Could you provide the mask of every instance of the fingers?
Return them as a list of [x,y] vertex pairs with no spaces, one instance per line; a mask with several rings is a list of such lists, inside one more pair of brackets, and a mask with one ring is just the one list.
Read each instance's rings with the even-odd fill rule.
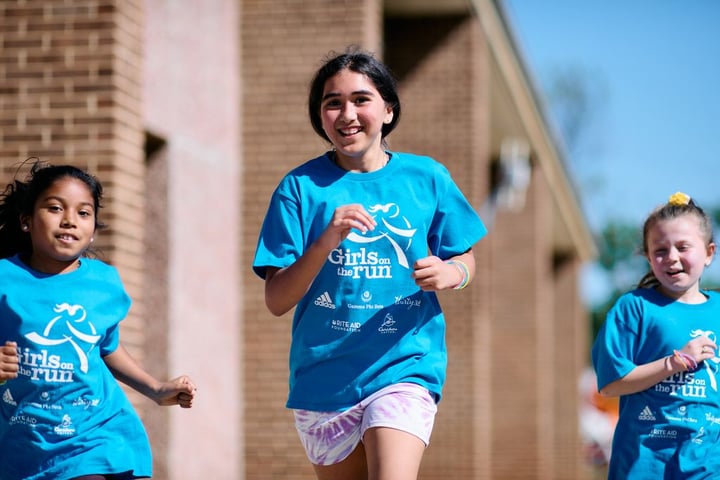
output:
[[176,403],[182,408],[191,408],[196,394],[197,388],[190,378],[184,375],[177,378],[172,381],[175,385],[176,391],[179,391],[175,397]]
[[194,398],[194,394],[180,393],[177,397],[177,404],[182,408],[191,408],[193,404]]
[[699,362],[708,359],[715,358],[717,355],[717,344],[709,338],[702,336],[690,341],[683,349],[685,353],[690,355]]
[[19,360],[16,343],[7,341],[0,349],[0,382],[4,383],[6,381],[12,379],[17,378],[19,367]]
[[715,356],[717,349],[717,345],[713,342],[703,342],[700,346],[699,356],[705,358],[711,358]]
[[353,204],[340,207],[336,210],[331,221],[332,226],[343,228],[355,228],[364,233],[374,229],[376,225],[374,218],[359,204]]
[[188,376],[184,375],[175,379],[173,382],[177,384],[179,389],[185,392],[185,393],[193,395],[197,388]]
[[416,285],[424,291],[436,291],[451,288],[458,284],[459,271],[456,267],[443,261],[438,256],[429,256],[424,258],[417,260],[413,266],[414,270],[411,277],[415,280]]

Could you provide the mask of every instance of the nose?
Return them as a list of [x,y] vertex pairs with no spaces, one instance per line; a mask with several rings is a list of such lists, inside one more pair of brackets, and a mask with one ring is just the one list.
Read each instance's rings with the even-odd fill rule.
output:
[[66,212],[63,216],[62,220],[61,221],[61,227],[65,227],[67,228],[75,226],[75,220],[72,215],[68,212]]
[[340,120],[347,122],[354,120],[357,116],[355,106],[352,102],[348,102],[343,105],[340,114]]

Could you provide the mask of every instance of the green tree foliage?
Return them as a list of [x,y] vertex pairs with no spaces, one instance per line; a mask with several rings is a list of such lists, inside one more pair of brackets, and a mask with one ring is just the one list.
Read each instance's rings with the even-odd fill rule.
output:
[[642,236],[639,226],[618,222],[613,222],[602,228],[596,240],[598,247],[598,256],[596,263],[601,269],[605,276],[608,286],[608,296],[597,304],[590,306],[590,314],[592,325],[592,333],[593,339],[604,321],[607,313],[620,295],[634,287],[647,270],[647,263],[642,254]]

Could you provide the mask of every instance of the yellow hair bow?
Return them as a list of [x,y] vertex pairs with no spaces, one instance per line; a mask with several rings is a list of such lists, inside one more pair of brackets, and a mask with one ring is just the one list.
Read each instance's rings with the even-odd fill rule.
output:
[[675,206],[687,205],[690,203],[691,197],[683,192],[677,192],[669,197],[668,204]]

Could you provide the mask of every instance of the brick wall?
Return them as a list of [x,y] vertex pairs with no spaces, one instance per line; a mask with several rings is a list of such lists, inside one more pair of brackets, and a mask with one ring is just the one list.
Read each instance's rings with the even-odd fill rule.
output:
[[141,11],[139,1],[102,1],[63,3],[46,0],[0,2],[0,32],[2,36],[0,100],[0,162],[5,182],[15,173],[18,164],[31,156],[55,164],[69,163],[88,170],[99,177],[105,189],[105,208],[99,213],[109,228],[97,235],[96,244],[104,259],[119,267],[129,293],[136,299],[130,317],[123,325],[124,336],[133,353],[142,358],[142,267],[144,207],[143,187],[144,163],[140,100]]
[[242,240],[245,274],[244,334],[247,339],[244,361],[246,384],[245,395],[246,479],[308,479],[314,476],[297,437],[291,415],[284,407],[287,394],[287,366],[291,321],[291,313],[277,319],[269,314],[264,302],[263,282],[252,274],[249,268],[253,258],[259,230],[272,191],[284,173],[303,162],[324,152],[328,147],[313,131],[307,117],[307,89],[312,75],[330,50],[341,51],[349,44],[357,44],[376,51],[379,44],[378,2],[373,0],[358,1],[312,0],[301,2],[244,2],[242,8],[243,123],[244,175],[243,217],[247,225]]
[[[476,208],[480,209],[486,197],[488,185],[489,124],[483,112],[487,112],[487,71],[485,67],[484,44],[477,18],[463,17],[393,18],[386,30],[391,37],[385,45],[390,67],[403,73],[402,61],[413,65],[401,79],[400,94],[403,105],[403,115],[398,127],[389,138],[390,148],[429,155],[446,165],[459,186]],[[482,345],[485,341],[481,333],[487,320],[486,295],[481,281],[476,281],[463,292],[441,292],[440,300],[446,314],[449,363],[443,399],[440,404],[430,446],[424,455],[420,478],[477,478],[477,455],[483,458],[482,438],[476,428],[487,421],[484,399],[489,401],[489,393],[483,382],[484,366],[488,364],[489,352]],[[475,248],[479,272],[485,272],[486,266],[483,260],[488,243],[484,238]],[[419,36],[423,41],[415,41]]]

